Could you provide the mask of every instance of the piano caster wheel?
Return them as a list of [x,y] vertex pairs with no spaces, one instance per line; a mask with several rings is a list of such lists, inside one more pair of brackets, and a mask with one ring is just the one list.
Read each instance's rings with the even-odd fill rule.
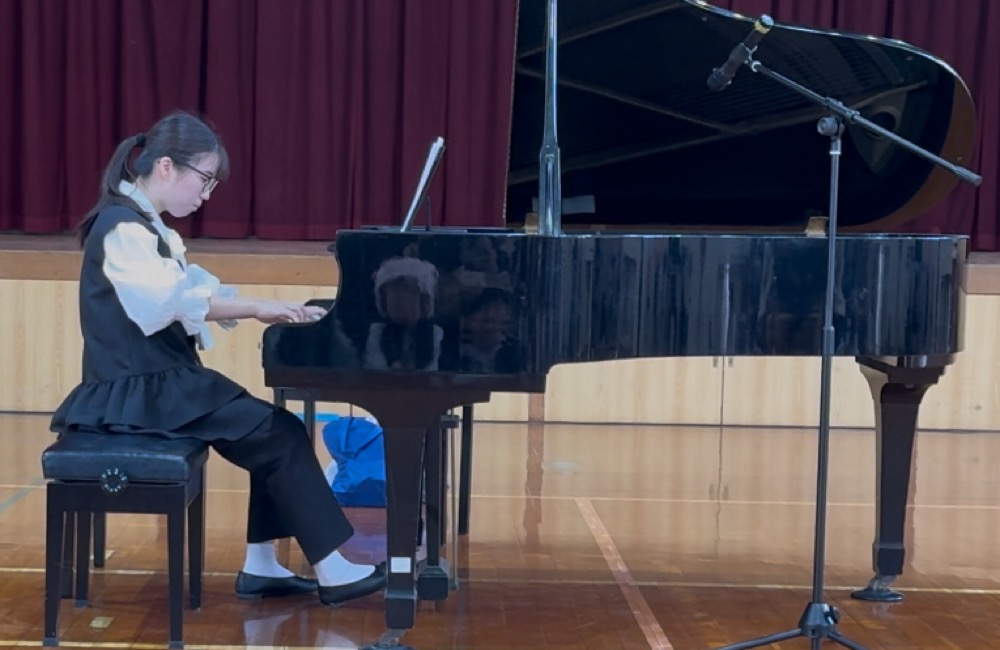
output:
[[390,629],[385,632],[376,643],[364,647],[360,650],[416,650],[415,648],[406,645],[402,645],[400,640],[406,630],[396,630]]
[[443,601],[447,598],[450,591],[450,578],[447,571],[447,566],[442,559],[443,566],[425,566],[419,575],[417,581],[417,594],[419,599],[438,602]]
[[852,599],[878,603],[888,603],[901,602],[904,596],[899,592],[890,589],[889,585],[895,580],[896,576],[883,576],[877,575],[869,581],[868,585],[862,589],[853,591],[851,594]]

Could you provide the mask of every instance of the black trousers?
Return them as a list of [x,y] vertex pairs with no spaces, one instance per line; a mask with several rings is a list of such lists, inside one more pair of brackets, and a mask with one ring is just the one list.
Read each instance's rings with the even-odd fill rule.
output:
[[250,434],[237,440],[215,440],[210,443],[221,457],[250,472],[250,491],[247,536],[247,543],[256,543],[294,536],[310,564],[314,565],[346,542],[354,532],[325,477],[302,421],[285,409],[276,408],[274,414]]

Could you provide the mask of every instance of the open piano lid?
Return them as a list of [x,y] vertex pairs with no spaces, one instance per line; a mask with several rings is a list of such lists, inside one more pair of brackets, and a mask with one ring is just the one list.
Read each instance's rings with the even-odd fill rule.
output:
[[[693,0],[575,0],[559,3],[557,130],[562,166],[563,226],[649,229],[802,230],[810,216],[825,215],[829,201],[829,139],[816,133],[816,123],[825,110],[799,95],[743,65],[728,88],[716,93],[706,87],[709,74],[750,31],[754,20]],[[975,115],[969,91],[953,69],[937,57],[900,41],[777,24],[759,45],[753,58],[824,96],[838,99],[875,123],[956,164],[966,164],[975,143]],[[838,222],[844,230],[865,231],[896,229],[940,200],[958,180],[952,174],[857,126],[848,125],[843,141]],[[538,191],[539,154],[544,126],[546,1],[527,0],[520,2],[508,185],[507,222],[522,223]],[[569,198],[593,196],[594,213],[570,213]]]

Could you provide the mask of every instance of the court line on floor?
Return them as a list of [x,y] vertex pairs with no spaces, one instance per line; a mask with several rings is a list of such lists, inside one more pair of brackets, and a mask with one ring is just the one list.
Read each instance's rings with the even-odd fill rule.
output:
[[577,497],[576,503],[604,557],[613,576],[628,604],[636,621],[643,633],[652,650],[673,650],[673,646],[656,619],[616,546],[612,537],[589,500]]
[[0,503],[0,514],[4,513],[7,510],[39,487],[43,484],[43,479],[37,479],[35,483],[28,485],[19,486],[19,490]]
[[[719,504],[739,506],[761,505],[768,506],[790,506],[813,507],[814,501],[721,500],[716,499],[643,497],[611,497],[579,495],[575,496],[551,495],[526,496],[522,494],[471,494],[472,499],[537,499],[549,501],[574,501],[580,499],[603,502],[611,501],[692,504]],[[910,508],[924,510],[954,510],[959,509],[988,511],[993,510],[1000,510],[1000,505],[964,504],[910,504]],[[842,502],[830,501],[828,507],[845,507],[872,508],[876,506],[875,502]],[[35,484],[0,484],[1,489],[27,489],[29,493],[33,489],[44,485],[44,479],[39,478]],[[206,491],[211,494],[249,494],[248,488],[210,488]],[[14,495],[8,498],[22,498],[26,495]]]
[[[807,583],[798,584],[778,583],[757,583],[651,580],[633,580],[635,586],[657,588],[738,589],[808,591],[812,587]],[[539,578],[483,576],[472,578],[463,578],[462,582],[474,584],[522,584],[545,585],[617,585],[616,580],[547,578]],[[898,587],[894,585],[893,589],[902,593],[911,593],[1000,596],[1000,589],[931,587]],[[91,568],[91,575],[167,576],[167,571],[158,569],[125,569]],[[0,574],[44,574],[44,567],[0,567]],[[205,571],[202,577],[233,579],[237,573],[233,571]],[[858,589],[858,585],[828,585],[823,589],[834,592],[849,592]]]

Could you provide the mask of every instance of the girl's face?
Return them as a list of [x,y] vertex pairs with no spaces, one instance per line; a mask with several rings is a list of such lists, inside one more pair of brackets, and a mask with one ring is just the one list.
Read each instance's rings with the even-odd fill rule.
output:
[[406,327],[413,327],[423,318],[423,296],[416,281],[411,278],[402,277],[387,283],[382,288],[385,298],[385,309],[387,318],[399,325]]
[[175,163],[164,196],[164,209],[175,217],[186,217],[200,208],[203,202],[208,200],[217,182],[215,175],[219,162],[218,154],[210,153],[194,158],[189,165]]
[[473,346],[485,351],[496,351],[505,343],[511,319],[511,309],[508,305],[498,301],[486,305],[461,323]]

